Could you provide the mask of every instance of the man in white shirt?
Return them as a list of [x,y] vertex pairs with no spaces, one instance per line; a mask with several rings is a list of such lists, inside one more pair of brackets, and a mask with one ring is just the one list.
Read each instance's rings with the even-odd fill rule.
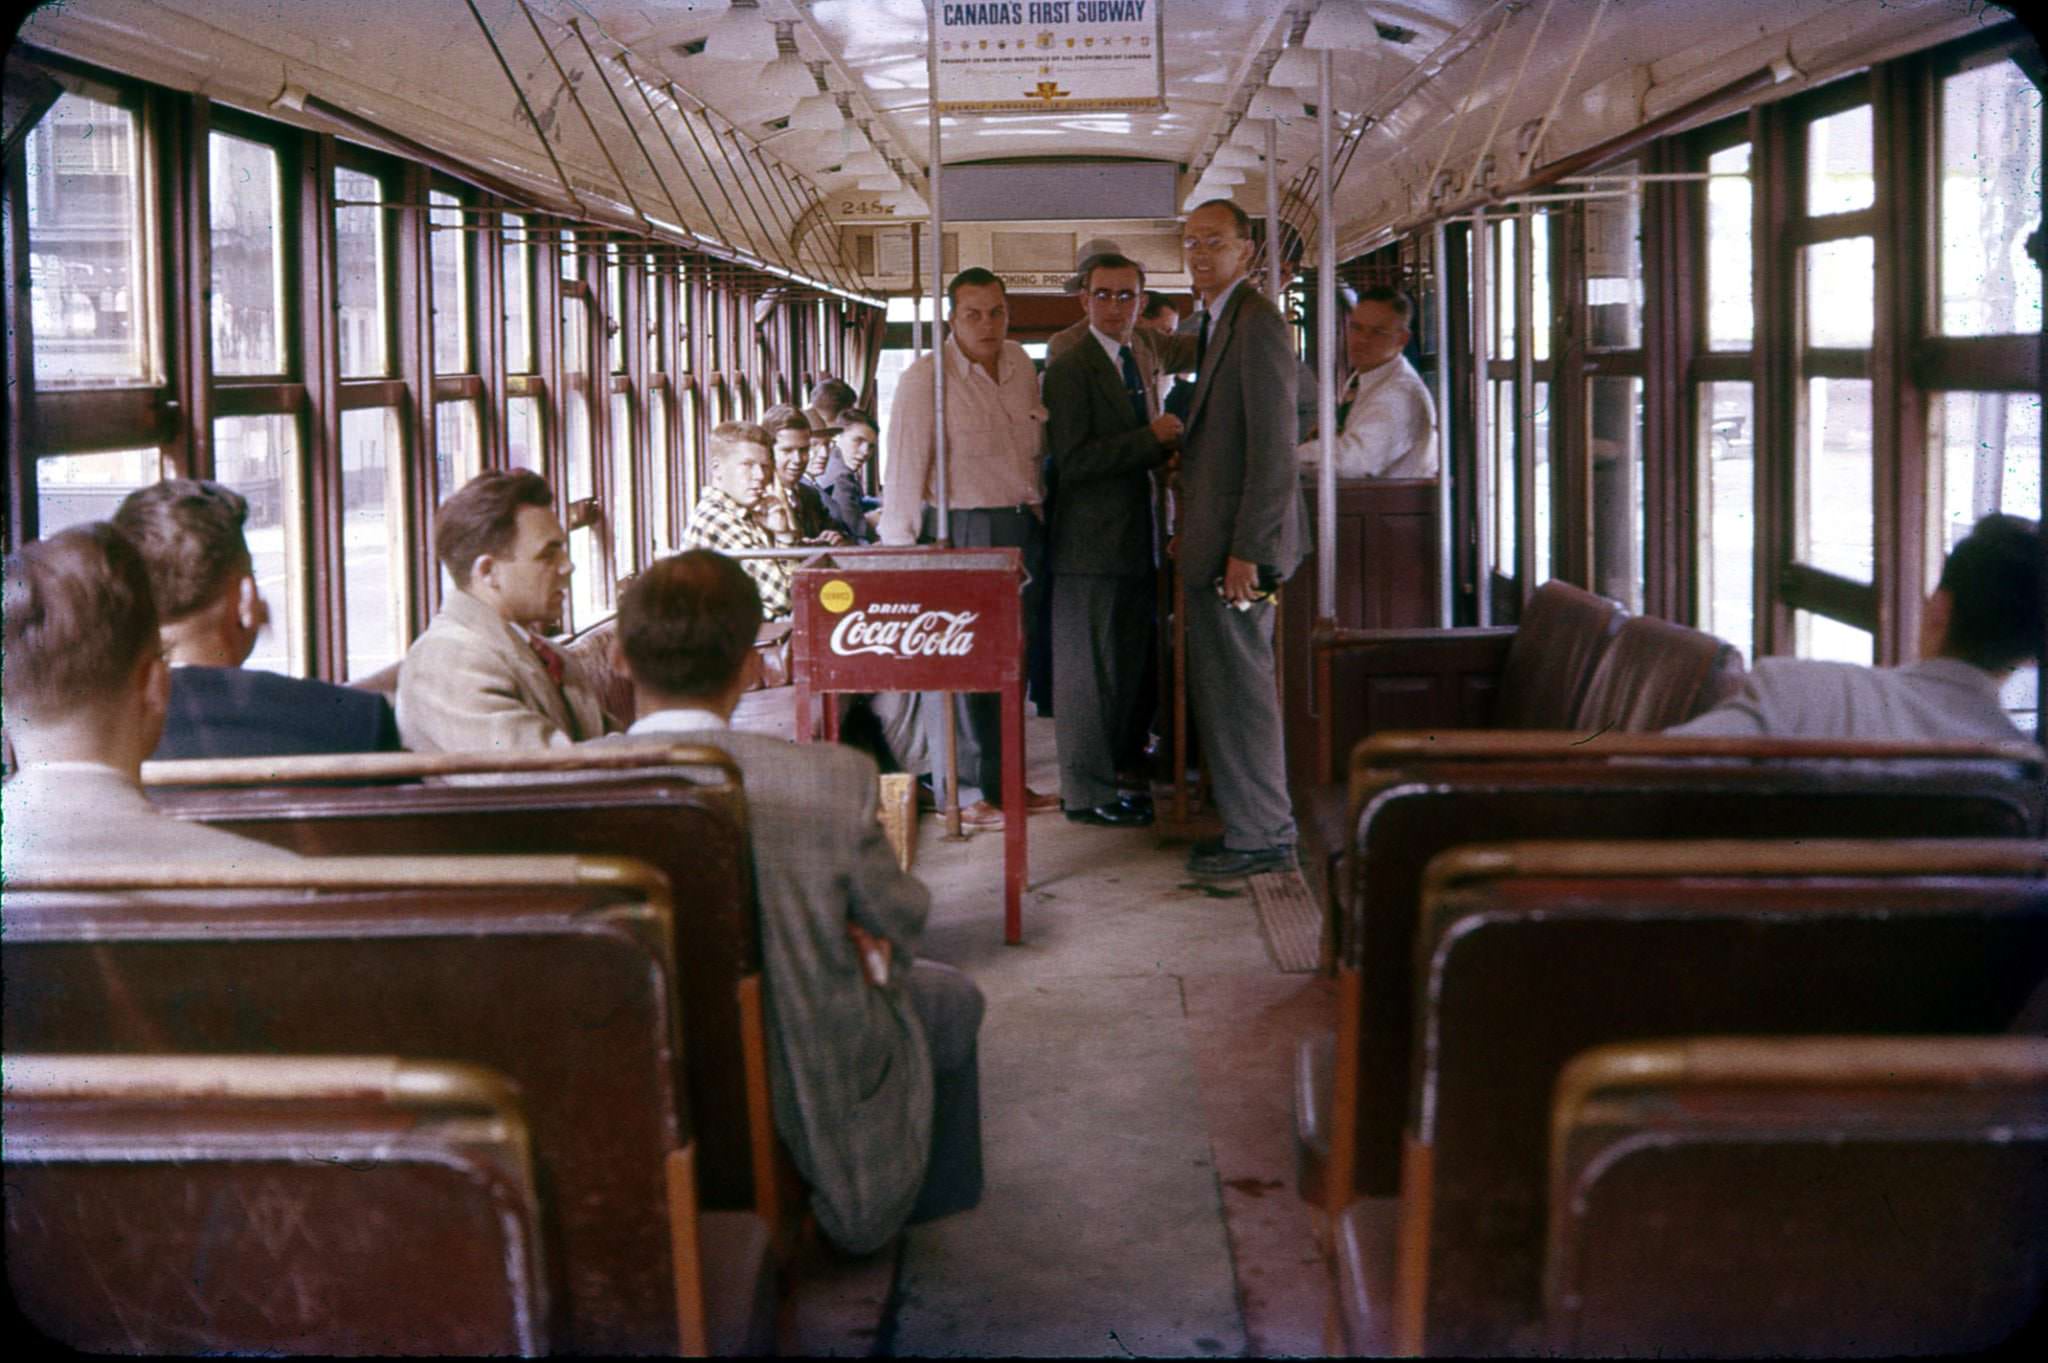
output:
[[[1006,288],[999,276],[978,267],[962,271],[948,284],[949,334],[940,351],[946,362],[946,430],[949,464],[950,544],[962,548],[1016,547],[1021,551],[1025,575],[1022,609],[1027,657],[1040,615],[1041,571],[1044,549],[1042,465],[1047,411],[1040,399],[1037,371],[1021,346],[1007,339],[1009,317]],[[908,545],[936,536],[936,456],[933,392],[936,380],[932,355],[913,362],[898,381],[887,432],[889,454],[878,535],[885,545]],[[982,798],[963,812],[963,822],[978,829],[1002,826],[1000,698],[988,693],[966,696],[961,707],[979,755],[968,774]],[[1058,808],[1059,798],[1026,789],[1028,813]]]
[[926,887],[899,867],[877,822],[877,770],[867,758],[839,744],[800,745],[767,735],[731,731],[727,722],[750,678],[761,611],[757,588],[736,562],[712,551],[694,550],[655,563],[622,594],[614,649],[634,684],[637,718],[624,740],[679,739],[723,749],[741,766],[769,1005],[772,1092],[777,1129],[809,1186],[819,1224],[834,1243],[853,1254],[875,1250],[904,1225],[975,1205],[982,1187],[976,1042],[984,1002],[978,988],[961,971],[913,958],[930,905]]
[[[1433,478],[1439,472],[1434,407],[1428,387],[1402,352],[1409,340],[1413,305],[1405,293],[1392,287],[1376,287],[1363,292],[1347,311],[1344,331],[1346,358],[1352,372],[1340,393],[1337,414],[1338,433],[1334,451],[1338,478]],[[1321,440],[1310,438],[1298,445],[1297,456],[1306,469],[1314,469],[1320,462]]]
[[6,562],[4,601],[4,703],[9,735],[22,767],[0,795],[0,876],[10,881],[33,869],[84,869],[117,861],[136,865],[197,862],[220,865],[296,860],[289,852],[159,813],[142,793],[139,768],[159,744],[172,687],[147,569],[139,551],[110,524],[94,522],[24,546]]
[[1925,740],[2022,740],[2024,736],[2001,705],[2000,689],[2017,669],[2037,663],[2048,634],[2048,548],[2031,522],[1995,513],[1982,519],[1951,552],[1922,613],[1919,662],[1883,670],[1841,662],[1787,658],[1760,658],[1740,693],[1711,711],[1667,732],[1687,736],[1768,736]]

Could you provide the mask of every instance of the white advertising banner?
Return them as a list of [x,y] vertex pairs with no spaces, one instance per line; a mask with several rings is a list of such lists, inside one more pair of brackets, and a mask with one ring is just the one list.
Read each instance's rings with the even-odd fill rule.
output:
[[985,113],[1148,110],[1163,107],[1161,0],[939,0],[934,7],[939,112]]

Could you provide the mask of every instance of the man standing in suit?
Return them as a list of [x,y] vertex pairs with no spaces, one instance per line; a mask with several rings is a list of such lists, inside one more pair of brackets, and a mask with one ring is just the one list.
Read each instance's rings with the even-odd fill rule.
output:
[[164,653],[173,670],[169,710],[161,743],[152,756],[158,760],[398,750],[400,746],[394,715],[384,698],[372,692],[243,667],[270,615],[258,588],[243,531],[248,503],[239,493],[212,481],[171,479],[131,492],[117,511],[113,522],[142,554],[148,568],[159,617]]
[[[998,276],[978,267],[962,271],[948,284],[949,335],[938,352],[947,364],[945,420],[950,456],[950,538],[956,548],[1018,547],[1024,567],[1022,611],[1027,658],[1038,617],[1044,545],[1042,463],[1046,411],[1040,400],[1036,369],[1020,345],[1007,340],[1009,317],[1006,287]],[[936,537],[935,497],[934,358],[928,354],[909,366],[898,382],[890,419],[890,454],[879,529],[883,544],[907,545]],[[982,797],[962,814],[962,822],[974,828],[1001,828],[1006,812],[1000,808],[1002,753],[999,697],[975,693],[964,698],[965,718],[979,753],[972,780]],[[1027,813],[1056,809],[1060,799],[1025,788]]]
[[738,762],[744,783],[769,1006],[773,1099],[777,1130],[811,1190],[813,1210],[825,1235],[848,1253],[867,1253],[886,1243],[903,1225],[974,1206],[982,1191],[977,1044],[984,999],[970,978],[948,967],[913,958],[931,902],[924,886],[898,866],[877,821],[877,772],[867,757],[839,745],[804,745],[728,728],[729,718],[748,682],[761,609],[754,582],[736,562],[712,551],[692,550],[655,564],[629,584],[621,600],[615,648],[634,683],[637,716],[627,738],[702,743],[722,749]]
[[1151,637],[1156,550],[1151,471],[1166,464],[1180,444],[1181,421],[1156,409],[1157,371],[1150,353],[1133,344],[1133,329],[1145,286],[1141,267],[1121,255],[1097,255],[1083,286],[1089,339],[1068,349],[1047,369],[1044,386],[1052,466],[1065,496],[1052,533],[1054,686],[1063,798],[1068,820],[1101,826],[1147,825],[1153,820],[1149,797],[1125,798],[1119,795],[1117,756],[1137,705]]
[[22,766],[0,794],[0,876],[10,881],[29,869],[82,869],[116,860],[138,864],[202,862],[221,865],[296,859],[286,851],[162,814],[152,806],[139,785],[141,764],[158,747],[171,692],[170,669],[163,656],[148,570],[139,552],[113,525],[94,522],[27,545],[5,562],[4,602],[4,704],[9,734]]
[[542,633],[559,621],[572,567],[549,485],[534,472],[520,470],[484,472],[443,503],[435,524],[435,552],[454,583],[438,615],[405,656],[399,672],[397,718],[406,746],[418,751],[515,750],[563,745],[600,736],[610,727],[596,681],[586,675],[579,660],[552,647]]
[[1275,307],[1244,281],[1253,250],[1248,216],[1231,201],[1218,199],[1201,204],[1186,220],[1183,245],[1190,279],[1203,304],[1198,325],[1197,372],[1183,443],[1177,548],[1187,620],[1188,691],[1224,829],[1222,838],[1197,843],[1187,866],[1196,876],[1231,877],[1295,866],[1296,829],[1286,782],[1282,724],[1275,682],[1273,592],[1303,557],[1304,527],[1293,452],[1298,438],[1295,410],[1297,363],[1289,327]]

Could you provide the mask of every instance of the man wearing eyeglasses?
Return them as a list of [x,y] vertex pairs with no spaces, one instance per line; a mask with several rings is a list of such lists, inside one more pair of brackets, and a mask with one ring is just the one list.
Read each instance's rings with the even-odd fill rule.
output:
[[1276,308],[1245,281],[1254,248],[1248,216],[1230,200],[1204,202],[1185,221],[1183,247],[1188,274],[1201,302],[1195,382],[1183,437],[1177,549],[1187,621],[1187,686],[1224,832],[1221,838],[1197,843],[1187,867],[1196,876],[1224,878],[1295,867],[1296,828],[1286,781],[1282,723],[1275,683],[1273,590],[1300,565],[1304,543],[1302,502],[1292,452],[1300,437],[1295,410],[1298,367],[1289,326]]
[[[1383,286],[1365,290],[1347,310],[1344,334],[1346,358],[1352,372],[1339,396],[1334,454],[1338,478],[1433,478],[1438,470],[1434,405],[1427,385],[1402,353],[1410,337],[1411,302],[1402,290]],[[1313,470],[1320,462],[1320,440],[1306,439],[1297,449],[1301,464]]]
[[1144,298],[1144,271],[1126,256],[1094,255],[1082,293],[1089,338],[1051,362],[1044,379],[1051,464],[1062,492],[1052,531],[1054,690],[1063,802],[1068,820],[1101,827],[1142,826],[1154,821],[1149,794],[1121,795],[1117,759],[1140,700],[1153,626],[1153,574],[1157,562],[1151,471],[1165,466],[1179,445],[1183,423],[1157,409],[1157,366],[1148,350],[1134,343],[1134,326]]

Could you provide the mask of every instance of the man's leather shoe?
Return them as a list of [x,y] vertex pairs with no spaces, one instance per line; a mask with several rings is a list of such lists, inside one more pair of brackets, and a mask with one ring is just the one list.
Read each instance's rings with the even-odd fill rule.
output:
[[1241,877],[1264,872],[1292,870],[1299,868],[1293,847],[1275,847],[1247,850],[1218,847],[1212,851],[1198,849],[1190,854],[1187,864],[1188,871],[1195,876],[1220,879]]
[[1101,827],[1144,827],[1153,823],[1153,812],[1147,808],[1140,808],[1119,799],[1092,807],[1065,810],[1066,817],[1069,822]]
[[961,822],[964,827],[979,829],[997,829],[1004,827],[1004,814],[1000,808],[983,800],[979,800],[961,810]]
[[1028,812],[1033,814],[1059,809],[1062,804],[1060,797],[1055,793],[1041,793],[1033,791],[1027,786],[1024,793],[1025,804]]

